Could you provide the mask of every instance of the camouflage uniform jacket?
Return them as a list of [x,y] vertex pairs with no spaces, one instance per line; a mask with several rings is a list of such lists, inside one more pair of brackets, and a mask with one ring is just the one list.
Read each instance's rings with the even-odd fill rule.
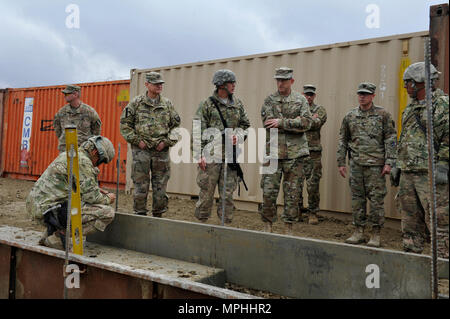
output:
[[160,142],[164,142],[166,146],[170,147],[174,145],[178,142],[178,136],[172,131],[180,126],[180,118],[172,103],[169,99],[159,96],[158,100],[154,105],[146,93],[136,97],[124,108],[120,120],[120,133],[128,143],[137,146],[141,140],[147,145],[148,149],[152,150],[156,148]]
[[101,134],[101,127],[102,123],[95,109],[88,105],[83,103],[79,107],[75,108],[72,107],[68,104],[64,105],[55,115],[53,123],[54,129],[59,142],[58,145],[58,149],[60,152],[64,152],[66,147],[65,138],[65,131],[64,129],[66,125],[76,125],[77,127],[78,145],[80,145],[90,137],[92,136]]
[[322,147],[320,142],[321,136],[320,132],[322,127],[325,123],[327,119],[327,115],[326,111],[324,107],[319,105],[314,104],[311,106],[310,104],[310,110],[311,114],[318,114],[318,118],[313,119],[310,130],[306,132],[309,148],[310,151],[322,151]]
[[[234,95],[229,103],[225,104],[220,99],[217,94],[217,91],[214,91],[213,97],[216,101],[219,108],[229,128],[235,129],[239,128],[243,130],[245,135],[241,138],[246,139],[246,130],[250,127],[250,123],[242,101]],[[196,121],[201,121],[201,136],[203,136],[203,132],[209,128],[217,128],[222,134],[225,129],[218,112],[213,102],[212,102],[209,97],[200,103],[193,120]],[[203,150],[206,145],[211,142],[212,137],[210,140],[201,139],[201,149]],[[224,152],[222,152],[222,156],[224,156]],[[193,158],[196,158],[195,154]]]
[[[69,187],[68,183],[67,162],[66,152],[63,152],[54,160],[36,182],[27,198],[27,208],[32,207],[27,212],[34,218],[42,218],[44,212],[50,208],[58,204],[68,200],[68,191]],[[99,171],[93,164],[88,154],[84,149],[80,148],[78,153],[79,155],[79,167],[80,191],[82,204],[102,204],[107,205],[111,203],[110,198],[106,195],[101,193],[99,188],[97,176]]]
[[[404,171],[428,171],[428,153],[426,133],[427,125],[427,117],[426,104],[425,100],[419,101],[415,98],[405,109],[402,115],[402,131],[399,140],[397,166]],[[432,105],[435,157],[435,162],[444,165],[448,166],[449,160],[449,100],[447,95],[441,95],[433,93]]]
[[438,88],[432,91],[432,101],[433,103],[437,100],[436,99],[442,96],[447,96],[448,98],[448,95],[442,90]]
[[[281,119],[278,129],[278,159],[293,159],[309,155],[309,150],[307,138],[305,132],[310,129],[313,121],[306,98],[298,92],[292,91],[288,97],[281,96],[278,91],[266,97],[261,110],[261,116],[263,124],[267,119]],[[269,155],[269,149],[270,131],[267,129],[266,140],[266,154]]]
[[387,165],[394,166],[396,155],[396,134],[395,125],[389,113],[382,107],[372,104],[372,107],[366,111],[361,110],[359,106],[353,109],[346,114],[341,124],[337,158],[338,167],[345,166],[346,153],[349,152],[349,157],[358,164],[364,166],[380,166]]

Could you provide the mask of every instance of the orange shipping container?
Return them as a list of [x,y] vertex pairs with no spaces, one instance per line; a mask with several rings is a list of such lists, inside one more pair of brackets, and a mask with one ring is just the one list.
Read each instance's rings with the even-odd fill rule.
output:
[[[3,175],[11,177],[36,181],[58,154],[57,146],[58,142],[54,130],[52,122],[55,114],[65,103],[64,97],[61,91],[65,85],[56,86],[10,89],[4,103],[3,118],[3,140],[1,154]],[[125,185],[126,181],[125,170],[126,172],[127,144],[120,134],[119,129],[120,116],[129,99],[129,79],[120,81],[98,82],[77,84],[81,87],[81,100],[95,109],[102,120],[101,134],[111,140],[116,150],[116,156],[110,164],[100,167],[99,180],[103,186],[116,186],[118,148],[119,142],[121,146],[120,180],[121,188]]]
[[0,89],[0,176],[2,175],[3,171],[2,157],[3,147],[2,141],[4,140],[2,138],[3,134],[3,116],[4,104],[6,100],[7,96],[7,89]]

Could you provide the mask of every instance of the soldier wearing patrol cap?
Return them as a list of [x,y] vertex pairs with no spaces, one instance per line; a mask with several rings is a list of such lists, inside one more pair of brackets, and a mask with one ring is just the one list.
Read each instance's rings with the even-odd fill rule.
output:
[[322,173],[322,162],[321,164],[322,147],[320,141],[320,132],[327,119],[327,114],[325,108],[320,105],[316,105],[314,102],[316,95],[316,86],[309,84],[303,86],[303,94],[308,102],[308,103],[313,120],[310,130],[306,132],[310,153],[309,160],[305,161],[303,178],[306,179],[307,190],[308,194],[308,208],[307,210],[303,208],[303,191],[302,191],[304,180],[300,180],[300,199],[299,203],[300,215],[299,219],[301,219],[301,215],[303,211],[308,211],[308,223],[314,225],[318,224],[318,219],[316,214],[319,210],[320,197],[319,186]]
[[[200,137],[207,131],[220,131],[222,135],[221,151],[221,155],[214,153],[215,149],[208,152],[208,144],[214,142],[209,139],[201,139],[200,154],[194,153],[194,158],[198,160],[198,168],[197,183],[200,189],[199,198],[196,204],[195,213],[195,217],[202,222],[206,222],[211,215],[211,210],[213,205],[215,188],[218,187],[220,195],[217,207],[217,216],[228,224],[232,222],[234,209],[233,198],[233,194],[237,187],[239,182],[236,170],[231,169],[224,161],[226,152],[225,147],[225,128],[221,118],[222,116],[228,128],[233,129],[234,135],[230,136],[230,145],[237,145],[243,142],[246,137],[247,131],[250,124],[243,102],[239,98],[234,95],[236,84],[236,76],[232,70],[224,69],[215,72],[213,76],[212,83],[215,87],[213,95],[202,101],[199,105],[193,119],[193,132],[198,122],[200,125]],[[226,180],[224,180],[224,172],[225,168],[227,175]],[[222,193],[225,188],[225,204]],[[223,207],[225,208],[223,217]]]
[[[424,248],[424,243],[431,228],[430,223],[430,198],[428,164],[429,153],[427,147],[427,116],[425,80],[425,62],[417,62],[409,66],[405,71],[403,77],[404,85],[411,100],[402,114],[402,129],[398,144],[397,164],[392,173],[392,182],[399,187],[397,198],[401,210],[403,241],[403,249],[408,252],[421,253]],[[449,175],[449,97],[440,90],[433,90],[432,95],[432,121],[434,149],[436,209],[437,223],[437,249],[439,257],[449,259],[449,185],[448,181]],[[430,64],[430,75],[432,87],[440,75],[434,66]]]
[[133,160],[131,177],[134,184],[134,213],[140,215],[147,215],[147,199],[150,183],[150,170],[151,172],[152,196],[152,213],[154,217],[161,217],[168,208],[168,197],[166,193],[167,184],[170,176],[169,148],[177,143],[179,137],[174,130],[180,126],[180,118],[171,101],[161,95],[164,81],[161,74],[156,72],[150,72],[145,75],[147,92],[136,97],[124,108],[120,120],[120,132],[126,141],[131,144]]
[[261,181],[261,187],[263,191],[263,202],[260,208],[260,214],[265,226],[265,231],[272,232],[272,225],[277,219],[277,207],[276,203],[280,188],[281,179],[283,176],[284,204],[284,210],[281,217],[288,229],[288,233],[292,233],[292,224],[297,220],[299,211],[300,182],[303,178],[303,166],[306,159],[309,155],[308,141],[305,132],[311,128],[313,120],[305,97],[291,89],[294,82],[293,75],[293,69],[286,67],[276,68],[274,79],[277,85],[277,91],[266,98],[261,110],[262,123],[267,130],[266,136],[267,140],[266,149],[266,154],[270,154],[270,129],[278,129],[278,152],[277,156],[278,162],[277,170],[272,174],[263,174]]
[[[376,85],[365,81],[359,85],[357,90],[359,106],[349,111],[345,116],[341,125],[337,155],[338,170],[342,177],[346,178],[346,157],[348,153],[350,165],[350,177],[349,181],[352,197],[353,222],[355,230],[352,236],[346,239],[346,243],[355,244],[365,242],[364,235],[364,228],[368,225],[371,229],[371,234],[368,246],[380,247],[380,230],[384,224],[384,198],[387,193],[385,175],[390,173],[391,167],[395,164],[396,152],[396,133],[391,115],[383,108],[374,104]],[[366,213],[367,199],[370,204],[370,212]]]
[[77,127],[78,145],[80,145],[90,137],[96,135],[100,135],[102,122],[94,108],[80,101],[81,87],[74,85],[67,85],[62,91],[65,99],[68,104],[65,105],[55,114],[53,124],[58,141],[58,149],[60,153],[65,151],[65,127],[68,125],[74,125]]
[[[30,216],[47,227],[39,243],[42,245],[54,248],[63,249],[63,242],[65,238],[66,223],[67,219],[68,192],[69,188],[67,174],[67,157],[66,152],[62,152],[48,167],[35,183],[26,200],[26,209]],[[114,209],[110,206],[116,199],[115,194],[101,189],[98,184],[98,166],[112,161],[115,155],[114,147],[108,138],[101,136],[93,136],[81,144],[78,154],[81,200],[83,204],[82,209],[82,219],[83,235],[88,235],[97,231],[104,231],[114,218]]]

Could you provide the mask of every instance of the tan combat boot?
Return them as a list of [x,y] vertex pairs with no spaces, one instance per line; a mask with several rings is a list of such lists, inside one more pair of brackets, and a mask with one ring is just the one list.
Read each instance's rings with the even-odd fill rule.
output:
[[272,227],[272,223],[270,222],[264,222],[264,231],[270,233],[274,232],[273,231]]
[[360,226],[357,226],[352,236],[346,239],[345,242],[351,244],[357,244],[365,242],[363,234],[364,230],[364,227]]
[[45,245],[45,241],[48,237],[49,236],[48,233],[47,228],[42,234],[40,239],[39,241],[39,245],[45,246],[43,245]]
[[299,210],[299,214],[297,220],[299,222],[303,222],[304,218],[304,215],[305,217],[308,211],[308,209],[306,208],[301,207]]
[[61,250],[64,250],[65,248],[63,245],[63,243],[60,236],[55,233],[54,233],[43,240],[43,246]]
[[406,252],[411,252],[420,254],[423,250],[423,240],[419,238],[419,239],[414,240],[410,235],[404,235],[403,242],[403,250]]
[[373,227],[371,233],[370,239],[368,243],[367,242],[367,246],[376,247],[380,247],[380,227]]
[[316,213],[310,213],[309,216],[308,220],[308,224],[313,225],[317,225],[319,223]]

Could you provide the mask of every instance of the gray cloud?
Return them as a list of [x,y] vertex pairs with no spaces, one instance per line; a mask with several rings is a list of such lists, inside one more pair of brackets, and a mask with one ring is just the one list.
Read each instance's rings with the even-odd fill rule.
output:
[[[129,78],[129,69],[155,67],[304,47],[419,31],[428,29],[429,6],[443,1],[389,1],[385,0],[369,1],[342,0],[338,1],[268,1],[254,0],[240,1],[236,0],[220,1],[193,0],[189,1],[148,1],[130,0],[90,1],[86,0],[58,1],[45,0],[35,1],[20,0],[15,2],[0,0],[1,9],[0,16],[0,42],[2,46],[0,53],[0,87],[21,87]],[[370,29],[365,26],[366,13],[365,9],[368,4],[377,4],[380,9],[380,29]],[[71,3],[77,4],[80,9],[80,29],[67,29],[65,23],[68,14],[64,9]]]

